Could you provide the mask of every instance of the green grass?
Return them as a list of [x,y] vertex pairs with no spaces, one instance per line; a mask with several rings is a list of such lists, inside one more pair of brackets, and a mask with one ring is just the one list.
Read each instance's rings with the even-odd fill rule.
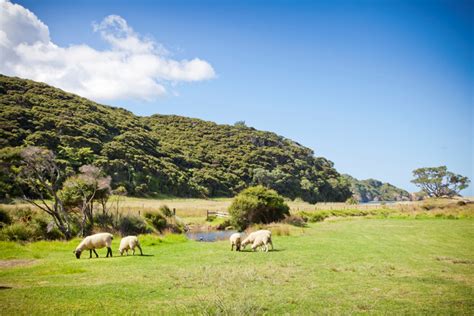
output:
[[[183,236],[169,235],[162,239],[150,235],[141,237],[145,256],[104,258],[106,250],[99,250],[100,259],[89,259],[86,252],[81,260],[76,260],[72,252],[79,240],[68,242],[40,242],[23,245],[10,242],[0,242],[0,259],[17,259],[10,268],[0,264],[0,301],[2,315],[35,314],[216,314],[242,315],[247,314],[337,314],[360,313],[395,314],[474,314],[474,221],[466,219],[454,220],[432,219],[362,219],[324,222],[312,224],[298,235],[275,237],[274,241],[277,251],[267,253],[231,252],[227,242],[203,243],[185,240]],[[114,254],[118,255],[118,236],[113,243]]]

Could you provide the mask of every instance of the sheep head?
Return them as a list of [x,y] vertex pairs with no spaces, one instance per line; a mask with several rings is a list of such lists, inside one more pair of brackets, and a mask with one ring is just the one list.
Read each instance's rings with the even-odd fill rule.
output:
[[82,252],[79,250],[74,250],[73,252],[76,256],[77,259],[81,259],[80,258]]

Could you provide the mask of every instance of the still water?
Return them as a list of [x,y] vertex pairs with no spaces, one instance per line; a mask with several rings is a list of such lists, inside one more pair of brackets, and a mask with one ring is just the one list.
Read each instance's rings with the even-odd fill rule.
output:
[[186,235],[188,239],[197,240],[195,241],[211,242],[223,240],[228,240],[231,234],[238,232],[235,230],[227,230],[225,231],[190,231],[186,232]]

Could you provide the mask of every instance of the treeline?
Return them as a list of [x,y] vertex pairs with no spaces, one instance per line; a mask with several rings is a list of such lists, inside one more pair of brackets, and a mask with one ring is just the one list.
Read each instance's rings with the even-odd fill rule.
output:
[[53,151],[57,160],[72,172],[78,172],[82,165],[95,165],[111,178],[112,189],[123,186],[130,195],[145,196],[160,194],[187,197],[202,197],[233,196],[248,186],[261,184],[276,190],[280,194],[293,199],[298,197],[310,202],[325,201],[345,201],[352,195],[349,182],[335,170],[331,161],[321,157],[315,157],[311,150],[293,141],[269,132],[259,131],[240,123],[233,126],[176,116],[154,115],[150,117],[139,117],[124,109],[101,105],[86,99],[38,82],[0,75],[0,141],[2,165],[0,169],[0,199],[17,196],[21,193],[5,172],[8,155],[15,147],[37,146],[47,148]]

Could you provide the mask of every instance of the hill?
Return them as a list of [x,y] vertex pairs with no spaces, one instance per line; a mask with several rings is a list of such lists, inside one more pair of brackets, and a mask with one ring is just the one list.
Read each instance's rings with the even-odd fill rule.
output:
[[[265,132],[240,124],[236,126],[222,125],[202,120],[171,115],[154,115],[150,117],[139,117],[124,109],[102,105],[42,83],[0,75],[0,148],[6,150],[11,147],[30,145],[46,147],[54,151],[59,159],[75,170],[82,164],[93,163],[101,167],[113,180],[113,187],[124,186],[130,194],[139,196],[161,194],[188,197],[202,197],[233,196],[247,186],[255,184],[263,184],[275,189],[281,194],[290,198],[299,197],[308,202],[327,201],[344,201],[351,196],[348,182],[335,169],[332,162],[322,157],[315,157],[313,151],[291,140],[270,132]],[[14,194],[13,189],[6,183],[0,183],[6,193]]]
[[355,198],[361,202],[378,201],[394,201],[411,200],[411,194],[404,190],[396,187],[389,183],[384,183],[378,180],[373,179],[361,180],[356,179],[349,175],[345,174],[343,175],[350,184],[351,190]]

